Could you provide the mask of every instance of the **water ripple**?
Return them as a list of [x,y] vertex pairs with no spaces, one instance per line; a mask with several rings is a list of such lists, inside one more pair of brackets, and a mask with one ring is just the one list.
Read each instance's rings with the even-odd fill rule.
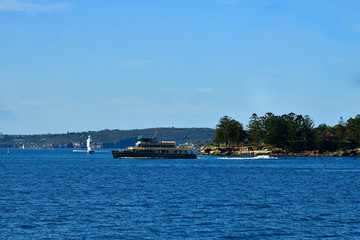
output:
[[100,151],[93,155],[89,155],[62,150],[48,151],[36,150],[13,151],[12,156],[0,155],[0,239],[360,239],[360,158],[282,158],[250,159],[223,158],[205,156],[195,160],[160,160],[112,159],[110,151]]

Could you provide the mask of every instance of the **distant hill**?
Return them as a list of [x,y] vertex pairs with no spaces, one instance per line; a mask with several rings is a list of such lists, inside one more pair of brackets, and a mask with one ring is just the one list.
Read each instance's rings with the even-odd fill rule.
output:
[[88,135],[91,135],[95,147],[100,148],[124,148],[128,146],[133,146],[137,140],[137,137],[141,136],[146,137],[152,137],[157,132],[157,140],[171,140],[176,141],[177,144],[192,143],[198,146],[208,145],[212,140],[214,135],[214,129],[208,128],[149,128],[147,129],[119,130],[108,130],[81,132],[77,133],[73,132],[69,132],[65,134],[53,134],[31,135],[0,135],[0,147],[5,148],[3,147],[18,148],[23,146],[26,148],[82,148],[86,147],[86,140]]

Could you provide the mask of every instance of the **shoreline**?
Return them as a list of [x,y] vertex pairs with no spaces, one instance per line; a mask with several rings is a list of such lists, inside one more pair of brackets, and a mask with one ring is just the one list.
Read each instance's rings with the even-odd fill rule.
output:
[[280,156],[303,157],[360,157],[360,148],[348,150],[344,150],[332,152],[326,152],[320,153],[317,151],[308,151],[296,153],[297,152],[287,152],[283,150],[279,149],[267,150],[269,149],[261,150],[245,150],[245,151],[238,147],[202,147],[199,152],[195,153],[198,155],[202,155],[225,156],[259,156],[263,155],[276,156]]

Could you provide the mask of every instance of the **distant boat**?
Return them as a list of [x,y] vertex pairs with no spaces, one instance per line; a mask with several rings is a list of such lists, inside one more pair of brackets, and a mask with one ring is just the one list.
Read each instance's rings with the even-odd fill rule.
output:
[[166,159],[195,159],[197,155],[193,153],[191,149],[183,148],[177,148],[174,141],[164,141],[158,142],[155,136],[152,138],[147,138],[139,137],[135,147],[129,147],[124,150],[116,150],[112,151],[113,157],[116,158],[145,158]]
[[25,149],[25,147],[23,143],[22,149]]
[[96,151],[92,150],[92,147],[91,146],[92,142],[91,137],[89,134],[87,141],[87,152],[88,154],[92,154]]

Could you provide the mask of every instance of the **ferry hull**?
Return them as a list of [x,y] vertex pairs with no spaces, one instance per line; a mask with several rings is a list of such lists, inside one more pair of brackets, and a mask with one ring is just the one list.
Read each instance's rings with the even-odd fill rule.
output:
[[117,151],[112,151],[113,157],[116,158],[137,158],[156,159],[195,159],[197,158],[196,154],[172,154],[166,153],[168,154],[150,153],[137,153],[128,151],[124,151],[116,150]]

